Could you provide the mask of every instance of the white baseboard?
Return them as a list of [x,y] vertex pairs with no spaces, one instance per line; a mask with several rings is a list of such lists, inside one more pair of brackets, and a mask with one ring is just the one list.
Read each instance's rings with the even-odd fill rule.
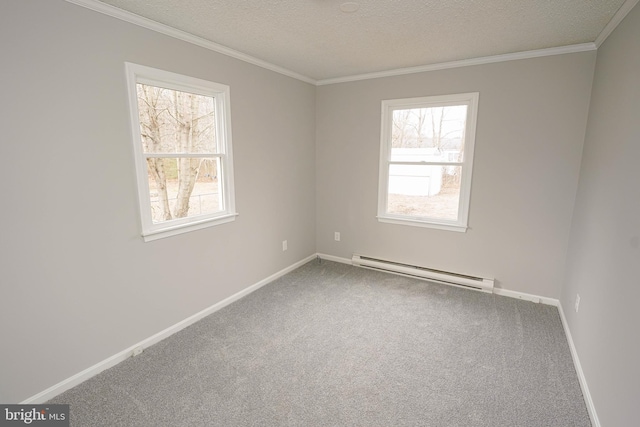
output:
[[578,378],[587,409],[591,421],[592,427],[601,427],[592,398],[590,394],[586,378],[582,369],[581,365],[563,309],[561,302],[557,299],[549,298],[502,289],[494,289],[494,294],[550,305],[557,307],[561,320],[562,325],[568,342],[573,362]]
[[[559,300],[551,298],[530,294],[499,288],[493,288],[491,292],[497,295],[520,299],[537,303],[542,303],[548,305],[559,306]],[[319,253],[316,255],[322,259],[346,264],[353,265],[352,259],[344,258],[326,254]]]
[[[557,307],[569,346],[570,350],[585,402],[591,421],[593,427],[601,427],[596,411],[595,406],[591,397],[585,376],[580,363],[579,359],[565,315],[563,310],[562,305],[558,299],[551,298],[499,288],[493,288],[493,293],[497,295],[524,300],[536,303],[540,303]],[[348,264],[352,264],[351,260],[330,255],[318,253],[317,255],[322,259]]]
[[316,255],[322,259],[335,262],[352,265],[352,260],[348,258],[344,258],[330,255],[321,253],[319,253]]
[[[499,288],[493,288],[491,292],[497,295],[520,299],[537,303],[542,303],[548,305],[559,306],[559,300],[551,298],[530,294]],[[346,264],[353,265],[351,258],[344,258],[326,254],[318,253],[317,256],[325,260]]]
[[594,403],[590,394],[586,378],[582,369],[580,361],[572,337],[561,303],[557,305],[564,330],[567,338],[574,364],[585,401],[592,425],[592,427],[601,427],[597,414]]
[[596,411],[587,383],[586,378],[582,369],[575,345],[574,344],[567,320],[565,316],[561,302],[557,299],[549,298],[502,289],[494,289],[495,294],[555,306],[558,309],[562,324],[570,349],[571,354],[582,392],[589,415],[591,421],[592,427],[601,427]]
[[149,347],[174,334],[198,321],[262,287],[267,284],[292,271],[317,257],[317,253],[299,261],[225,299],[187,318],[128,348],[123,350],[112,356],[80,372],[21,402],[21,404],[38,404],[43,403],[72,388],[105,370],[110,368],[118,364],[132,356],[135,352]]
[[[132,356],[134,352],[151,346],[230,304],[318,257],[325,260],[352,265],[351,259],[343,258],[326,254],[318,253],[309,256],[289,266],[227,298],[128,348],[29,398],[19,403],[26,404],[36,404],[43,403],[87,380],[103,371],[112,367]],[[562,323],[569,345],[574,364],[587,408],[593,427],[601,427],[598,418],[576,350],[561,303],[556,299],[544,297],[498,288],[493,288],[493,294],[556,306],[558,308]]]
[[498,288],[494,288],[493,293],[497,295],[509,297],[519,299],[536,303],[541,303],[546,305],[559,306],[559,300],[552,298],[544,297],[536,295],[514,291],[506,289]]

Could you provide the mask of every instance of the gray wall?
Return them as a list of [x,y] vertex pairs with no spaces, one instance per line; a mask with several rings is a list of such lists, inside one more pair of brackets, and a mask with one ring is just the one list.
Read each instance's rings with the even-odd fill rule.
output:
[[[570,242],[566,282],[562,290],[561,300],[601,424],[608,427],[624,427],[638,424],[638,405],[640,397],[640,335],[640,311],[637,306],[640,298],[640,8],[636,6],[598,50],[592,97]],[[574,312],[573,306],[577,293],[581,298],[579,313]]]
[[[317,247],[319,252],[347,258],[354,252],[456,272],[495,278],[499,287],[554,298],[559,298],[584,135],[596,52],[586,52],[354,82],[319,87],[317,93],[316,151],[317,155]],[[468,232],[462,233],[382,223],[376,220],[381,100],[480,91],[478,119]],[[334,231],[341,231],[341,242],[333,241]]]
[[[640,51],[640,10],[637,6],[599,50],[590,111],[589,104],[595,60],[594,52],[533,59],[318,87],[313,86],[88,10],[60,0],[0,1],[0,76],[4,83],[0,110],[2,206],[0,213],[0,402],[19,402],[243,289],[316,251],[345,258],[357,252],[497,278],[499,287],[551,297],[560,297],[603,426],[625,426],[635,421],[634,398],[640,395],[640,346],[633,326],[640,322],[637,312],[640,214],[639,171]],[[124,73],[125,60],[231,85],[238,219],[233,223],[144,244],[140,235]],[[381,99],[480,91],[480,102],[469,231],[465,234],[378,223],[376,209]],[[571,310],[577,292],[583,297],[579,314]],[[333,231],[342,232],[342,242],[333,242]],[[283,239],[289,241],[289,251],[280,251]],[[585,128],[587,132],[584,156],[580,167]]]
[[[3,0],[0,4],[0,39],[2,92],[0,156],[1,160],[0,261],[1,286],[0,309],[0,402],[19,402],[77,373],[314,253],[315,249],[315,164],[314,157],[315,87],[281,75],[115,19],[60,0]],[[146,65],[230,85],[238,217],[235,222],[148,243],[141,241],[124,67],[125,61]],[[281,240],[288,239],[288,252],[281,252]]]

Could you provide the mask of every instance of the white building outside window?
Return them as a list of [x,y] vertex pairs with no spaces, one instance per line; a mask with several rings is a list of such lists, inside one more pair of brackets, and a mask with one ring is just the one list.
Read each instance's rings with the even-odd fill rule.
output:
[[378,217],[378,221],[465,232],[468,226],[468,219],[476,122],[479,94],[475,92],[451,95],[389,100],[382,101],[382,114]]

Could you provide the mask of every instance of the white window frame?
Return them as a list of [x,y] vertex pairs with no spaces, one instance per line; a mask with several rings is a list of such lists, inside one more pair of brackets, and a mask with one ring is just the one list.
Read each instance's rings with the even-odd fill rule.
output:
[[[382,100],[382,113],[378,197],[378,221],[382,222],[431,228],[460,232],[465,232],[468,228],[468,217],[470,201],[476,128],[479,97],[479,92],[389,100]],[[439,107],[457,105],[467,105],[467,115],[465,136],[464,157],[462,162],[448,163],[426,162],[397,162],[391,161],[393,111],[405,109]],[[410,164],[421,165],[440,164],[450,166],[461,166],[461,182],[457,221],[407,215],[393,214],[387,213],[389,171],[392,164]]]
[[[135,161],[142,232],[142,236],[146,242],[230,222],[238,215],[235,209],[235,199],[233,170],[230,106],[230,88],[226,85],[127,62],[125,63],[131,120],[131,127]],[[209,154],[205,156],[220,158],[219,183],[225,210],[217,213],[174,219],[160,223],[153,223],[151,210],[147,163],[146,158],[151,155],[144,153],[142,143],[136,86],[138,83],[207,96],[214,97],[215,115],[219,152],[214,155]],[[159,157],[185,157],[182,155],[163,154]]]

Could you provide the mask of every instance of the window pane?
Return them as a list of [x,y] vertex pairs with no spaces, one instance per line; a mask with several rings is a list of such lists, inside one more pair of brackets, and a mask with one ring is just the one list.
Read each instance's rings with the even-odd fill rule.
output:
[[464,137],[467,113],[467,105],[456,105],[424,108],[398,109],[393,111],[391,136],[392,140],[391,155],[391,161],[418,161],[441,162],[462,162],[464,150]]
[[141,136],[144,153],[170,153],[175,154],[198,153],[217,153],[215,129],[214,98],[209,96],[200,95],[142,84],[136,84]]
[[454,221],[458,220],[458,206],[459,208],[461,166],[407,165],[391,165],[389,171],[387,213],[392,214]]
[[174,219],[212,214],[224,211],[224,206],[220,182],[220,163],[218,158],[147,158],[151,210],[153,223],[159,223]]

